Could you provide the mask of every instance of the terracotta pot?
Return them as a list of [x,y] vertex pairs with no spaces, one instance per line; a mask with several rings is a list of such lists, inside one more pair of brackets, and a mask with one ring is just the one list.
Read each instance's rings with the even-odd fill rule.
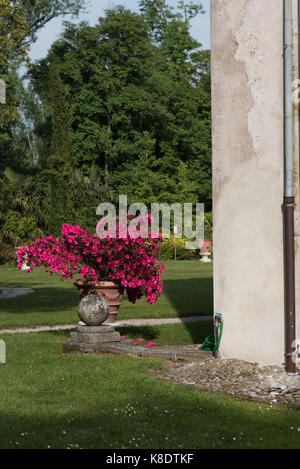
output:
[[203,243],[200,249],[200,253],[210,253],[211,251],[212,243],[212,239],[205,239],[203,242]]
[[89,281],[84,279],[80,279],[74,282],[74,284],[78,289],[78,294],[80,299],[88,295],[93,294],[97,294],[105,298],[109,305],[109,314],[107,319],[104,323],[110,323],[114,322],[116,318],[119,311],[119,307],[122,301],[124,287],[117,283],[113,281],[100,281],[96,283],[92,281]]

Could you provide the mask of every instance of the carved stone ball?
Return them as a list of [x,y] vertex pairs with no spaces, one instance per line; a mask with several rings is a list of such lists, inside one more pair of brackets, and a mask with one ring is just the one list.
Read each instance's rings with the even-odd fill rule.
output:
[[109,307],[108,303],[105,298],[96,294],[91,294],[86,296],[80,301],[78,309],[78,313],[79,317],[86,325],[91,326],[98,326],[102,324],[107,318],[109,313]]

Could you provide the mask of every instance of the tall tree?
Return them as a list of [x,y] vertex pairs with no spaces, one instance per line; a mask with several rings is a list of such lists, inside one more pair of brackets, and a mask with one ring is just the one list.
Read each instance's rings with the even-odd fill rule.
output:
[[[85,0],[0,0],[0,80],[4,81],[6,88],[6,103],[0,103],[0,153],[1,157],[0,170],[5,168],[7,164],[14,167],[21,169],[26,156],[17,156],[24,152],[28,154],[35,151],[32,146],[29,137],[27,121],[19,118],[24,117],[22,102],[22,85],[17,75],[17,68],[22,62],[29,63],[27,53],[31,42],[36,40],[38,31],[52,19],[58,16],[77,15],[84,6]],[[24,148],[24,140],[21,134],[23,129],[28,146]],[[18,139],[21,147],[17,149]]]
[[24,16],[24,9],[18,0],[0,0],[0,47],[1,45],[0,54],[0,72],[6,71],[12,65],[16,66],[21,62],[26,59],[27,53],[27,48],[23,43],[25,38],[29,33],[29,27]]
[[[73,194],[72,210],[64,211],[61,218],[88,220],[79,208],[81,198],[83,204],[86,180],[94,173],[95,186],[88,181],[90,202],[86,204],[92,208],[97,196],[101,199],[102,183],[111,189],[114,194],[127,193],[131,202],[142,201],[148,204],[156,201],[205,202],[209,210],[211,202],[211,164],[209,51],[203,51],[197,41],[190,37],[189,21],[196,10],[184,13],[180,3],[178,13],[170,13],[167,26],[163,26],[163,15],[160,23],[161,37],[154,38],[151,23],[144,14],[139,15],[120,7],[108,11],[93,28],[85,23],[76,25],[68,23],[62,37],[53,44],[46,58],[35,64],[30,74],[46,114],[40,135],[45,143],[42,161],[47,162],[47,168],[63,174],[63,161],[67,161],[68,147],[73,149],[75,176],[72,171],[66,172],[75,189],[65,189],[62,194]],[[186,28],[184,35],[178,27],[179,23]],[[177,49],[172,49],[171,44],[178,45]],[[83,191],[78,190],[79,180]],[[53,186],[62,188],[63,184]],[[115,196],[110,192],[108,197]]]
[[24,41],[27,44],[37,39],[37,32],[53,19],[60,16],[78,16],[79,12],[83,10],[85,5],[85,0],[18,0],[23,9],[24,13],[24,18],[29,28],[29,30]]
[[50,232],[55,232],[60,225],[72,217],[73,203],[74,196],[70,190],[71,185],[74,178],[75,170],[73,156],[73,137],[71,123],[72,116],[69,105],[66,100],[66,92],[64,83],[61,79],[59,70],[55,62],[51,64],[49,72],[49,83],[52,117],[52,133],[49,156],[42,163],[41,170],[41,177],[49,189],[50,196],[47,206],[47,212],[48,228]]
[[89,169],[94,161],[99,169],[99,174],[108,186],[112,171],[126,160],[134,161],[138,154],[140,133],[150,125],[157,125],[158,119],[167,120],[167,111],[162,104],[162,97],[166,88],[163,82],[165,78],[160,72],[159,63],[162,59],[150,42],[145,21],[142,17],[119,6],[116,10],[108,11],[106,18],[101,18],[99,24],[93,27],[82,24],[78,26],[69,24],[61,40],[54,44],[47,58],[41,62],[32,72],[36,88],[43,100],[49,103],[51,99],[47,85],[51,61],[55,61],[60,67],[60,75],[68,90],[68,100],[73,110],[74,151],[78,166],[88,173]]
[[4,84],[6,90],[5,94],[6,98],[5,102],[0,103],[0,154],[1,156],[0,169],[3,169],[11,156],[12,130],[13,126],[17,123],[19,116],[17,109],[19,101],[17,92],[18,80],[16,73],[16,68],[22,61],[27,60],[27,48],[23,43],[24,39],[28,33],[28,26],[24,18],[24,12],[22,7],[17,0],[0,0],[0,73],[1,87]]
[[211,207],[211,136],[210,77],[210,52],[203,50],[199,42],[190,36],[190,24],[192,19],[199,14],[205,14],[201,1],[193,0],[178,0],[175,8],[170,6],[166,0],[140,0],[139,5],[149,27],[153,42],[158,45],[160,50],[167,59],[167,74],[174,81],[169,96],[171,109],[176,117],[172,126],[174,130],[172,141],[173,152],[169,153],[169,164],[174,166],[176,155],[180,155],[180,160],[187,164],[188,177],[197,188],[198,200],[205,203],[209,211]]
[[74,167],[73,154],[73,139],[71,123],[72,123],[72,116],[69,104],[67,103],[66,96],[65,85],[61,79],[59,70],[56,64],[54,63],[50,66],[49,80],[50,95],[52,110],[52,135],[50,151],[50,155],[47,162],[47,167],[61,173],[66,170],[69,171]]
[[13,139],[15,143],[15,147],[19,154],[19,158],[18,162],[21,170],[33,168],[37,167],[43,155],[44,149],[44,143],[39,134],[39,128],[45,124],[45,115],[43,107],[38,96],[34,91],[31,83],[29,81],[25,86],[25,82],[20,82],[19,92],[20,97],[19,110],[20,118],[18,123],[13,130]]
[[139,0],[140,9],[146,20],[150,30],[151,36],[155,43],[159,44],[162,50],[171,61],[172,67],[176,72],[184,72],[186,68],[191,65],[191,60],[190,53],[201,46],[198,41],[192,38],[190,34],[190,21],[199,14],[203,14],[204,10],[200,1],[189,0],[178,0],[175,8],[169,5],[166,0]]

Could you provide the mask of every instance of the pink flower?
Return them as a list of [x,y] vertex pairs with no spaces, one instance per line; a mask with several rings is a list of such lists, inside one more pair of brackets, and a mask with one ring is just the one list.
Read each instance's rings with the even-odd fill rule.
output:
[[[108,236],[104,239],[99,239],[96,234],[92,234],[80,227],[64,223],[59,239],[49,235],[43,239],[36,239],[34,245],[21,248],[18,253],[18,269],[22,268],[23,262],[27,261],[30,268],[29,273],[35,268],[43,266],[50,276],[53,272],[61,275],[61,279],[72,279],[75,275],[84,277],[91,281],[108,280],[113,280],[120,283],[127,291],[129,301],[134,303],[144,295],[149,303],[153,305],[161,295],[163,283],[161,277],[165,268],[164,264],[159,264],[156,257],[157,243],[164,240],[159,233],[158,239],[152,239],[150,231],[148,231],[148,239],[131,237],[127,233],[126,237],[115,238]],[[119,226],[116,233],[120,232]]]
[[149,343],[143,345],[146,347],[154,347],[155,346],[155,342],[154,344],[151,340]]

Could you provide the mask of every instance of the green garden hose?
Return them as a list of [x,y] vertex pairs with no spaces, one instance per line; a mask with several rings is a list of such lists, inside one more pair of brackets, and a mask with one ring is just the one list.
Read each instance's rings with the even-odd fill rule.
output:
[[199,350],[204,351],[211,351],[215,353],[218,350],[222,335],[223,331],[223,322],[221,322],[220,331],[220,333],[217,341],[215,344],[215,338],[213,334],[209,335],[204,341],[202,346],[199,349]]

